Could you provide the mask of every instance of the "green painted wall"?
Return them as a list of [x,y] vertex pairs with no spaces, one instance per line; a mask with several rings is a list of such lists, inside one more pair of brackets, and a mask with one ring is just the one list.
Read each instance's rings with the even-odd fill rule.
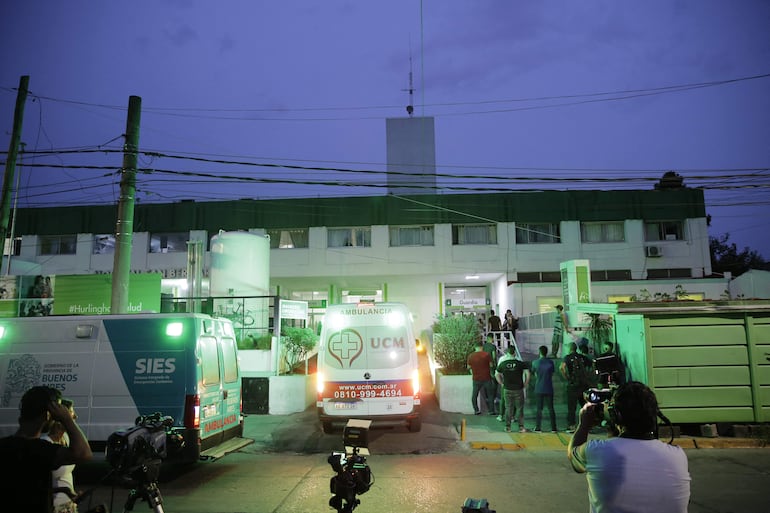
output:
[[636,376],[646,374],[650,386],[655,390],[661,408],[673,423],[750,422],[770,422],[770,310],[714,309],[710,312],[677,312],[672,307],[670,312],[643,313],[646,362],[646,373],[640,373],[639,364],[643,361],[635,328],[639,315],[618,314],[616,318],[617,338],[620,351],[629,358],[628,364]]

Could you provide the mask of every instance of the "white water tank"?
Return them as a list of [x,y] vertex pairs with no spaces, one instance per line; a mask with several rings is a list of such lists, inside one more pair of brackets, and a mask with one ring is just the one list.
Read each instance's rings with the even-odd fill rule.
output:
[[230,232],[220,231],[218,235],[212,236],[210,250],[211,259],[210,272],[210,293],[211,297],[224,296],[261,296],[269,294],[269,266],[270,244],[269,237],[245,232]]
[[210,249],[211,261],[209,278],[210,282],[210,295],[213,299],[213,314],[229,318],[233,324],[240,347],[242,340],[245,348],[250,346],[249,340],[255,341],[269,332],[270,299],[266,297],[269,293],[269,264],[270,244],[269,237],[245,232],[221,232],[212,238]]

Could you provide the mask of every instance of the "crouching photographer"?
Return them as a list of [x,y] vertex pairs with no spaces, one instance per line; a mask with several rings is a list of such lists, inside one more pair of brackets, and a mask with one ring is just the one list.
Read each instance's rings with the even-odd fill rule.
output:
[[[571,438],[568,449],[568,458],[575,472],[586,473],[591,512],[628,512],[687,513],[690,494],[690,478],[686,453],[679,447],[657,440],[657,418],[665,419],[658,407],[656,396],[650,388],[640,382],[629,382],[609,391],[603,391],[594,398],[597,402],[588,401],[580,410],[578,428]],[[609,438],[588,440],[591,429],[606,420],[610,434]]]

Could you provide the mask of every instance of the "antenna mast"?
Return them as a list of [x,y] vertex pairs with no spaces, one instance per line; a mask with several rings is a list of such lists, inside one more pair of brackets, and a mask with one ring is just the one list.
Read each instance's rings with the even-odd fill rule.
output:
[[413,117],[414,108],[413,97],[414,90],[413,83],[412,61],[411,50],[411,41],[410,43],[410,54],[409,61],[410,65],[409,76],[409,85],[408,89],[402,89],[402,91],[408,91],[409,95],[409,103],[406,108],[409,117]]

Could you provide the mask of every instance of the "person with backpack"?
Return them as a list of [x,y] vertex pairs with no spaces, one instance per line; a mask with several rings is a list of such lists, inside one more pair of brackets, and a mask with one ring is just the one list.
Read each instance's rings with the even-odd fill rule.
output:
[[583,338],[577,343],[568,343],[570,353],[563,358],[560,368],[560,372],[567,381],[567,419],[568,427],[567,432],[573,432],[576,428],[576,410],[585,404],[584,393],[592,386],[593,376],[593,360],[585,354],[588,352],[588,345],[587,340]]

